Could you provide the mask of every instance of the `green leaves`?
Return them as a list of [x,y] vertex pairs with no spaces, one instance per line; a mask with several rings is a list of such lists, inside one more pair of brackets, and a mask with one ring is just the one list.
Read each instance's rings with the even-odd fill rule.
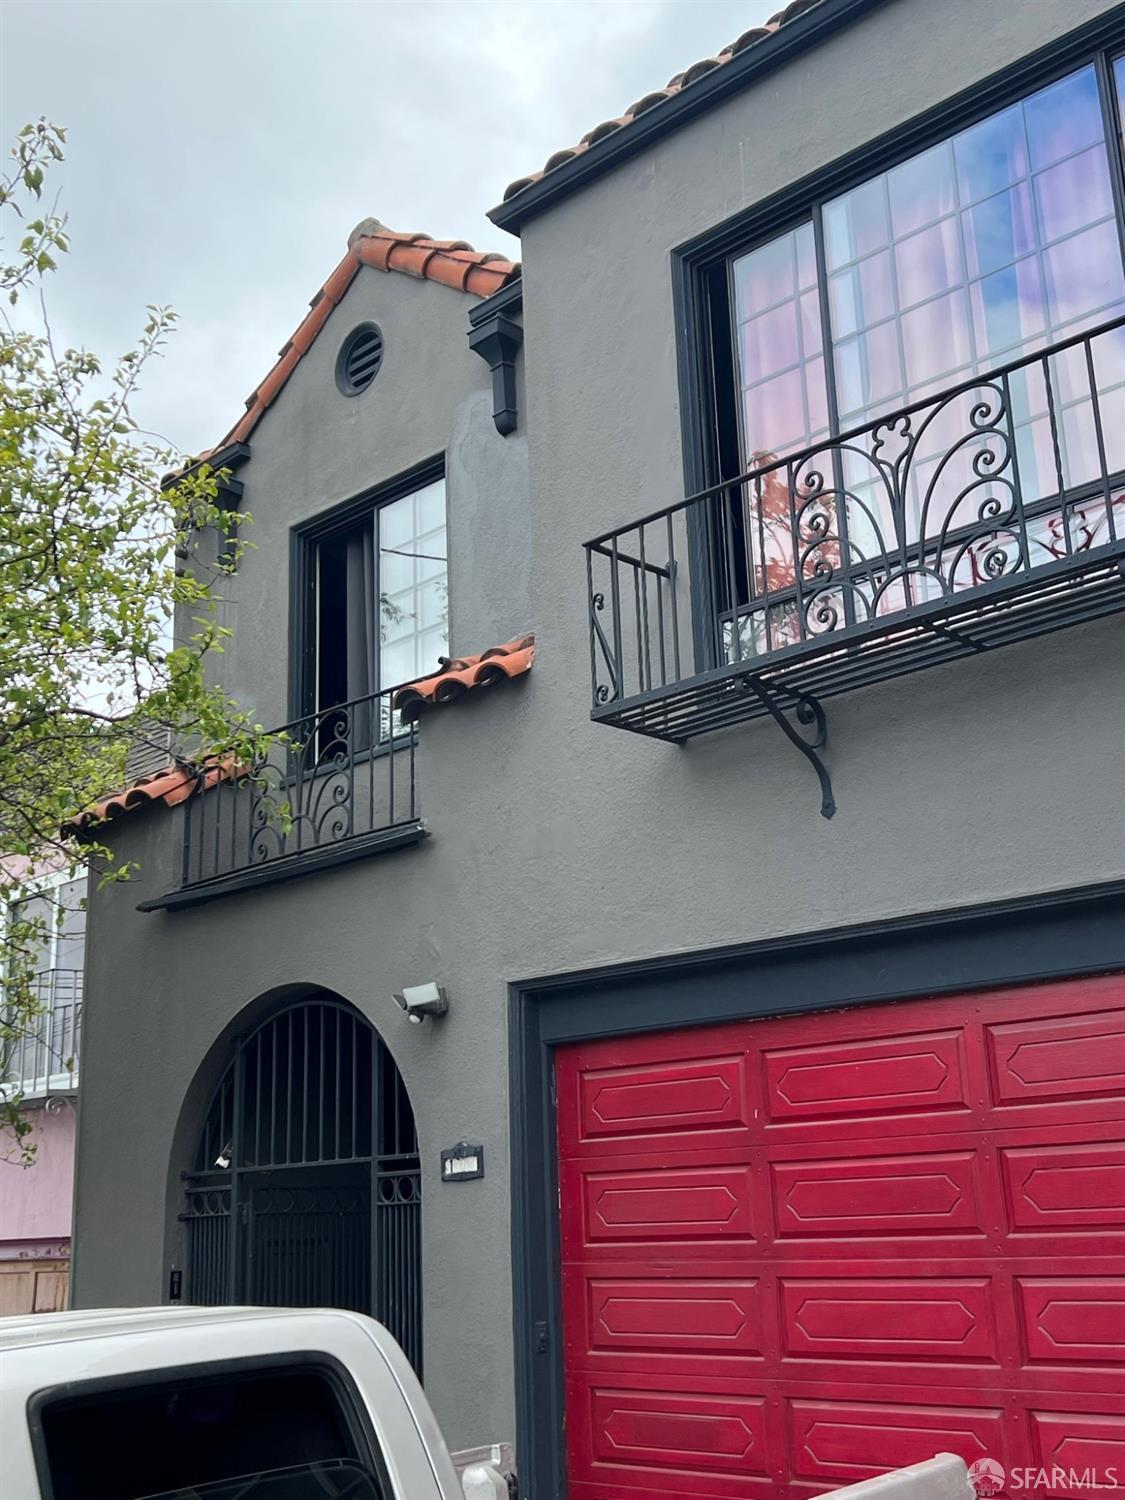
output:
[[[46,166],[62,160],[66,132],[43,119],[22,128],[10,153],[12,167],[6,176],[0,179],[0,209],[6,209],[20,219],[25,218],[21,194],[41,200]],[[0,287],[7,292],[9,304],[16,305],[22,289],[33,279],[57,268],[54,252],[65,253],[68,248],[64,217],[52,214],[33,218],[25,225],[25,233],[18,243],[18,259],[10,263],[0,261]]]
[[[249,517],[219,504],[223,474],[155,444],[139,431],[129,408],[146,363],[159,354],[176,321],[170,308],[148,306],[138,343],[114,361],[104,363],[89,351],[56,348],[47,321],[39,332],[17,331],[0,319],[0,915],[48,868],[89,857],[103,880],[127,879],[131,874],[96,831],[80,851],[59,830],[81,809],[124,785],[126,752],[137,740],[174,747],[186,758],[229,752],[252,764],[263,737],[222,692],[209,668],[230,633],[220,619],[218,587],[238,562]],[[21,129],[0,187],[0,220],[19,223],[15,250],[0,248],[0,286],[11,302],[41,292],[69,248],[62,217],[28,209],[42,200],[52,164],[62,160],[63,131],[43,120]],[[0,928],[0,1058],[34,1017],[28,935],[11,922]],[[27,1159],[17,1098],[0,1101],[0,1158],[7,1145]]]

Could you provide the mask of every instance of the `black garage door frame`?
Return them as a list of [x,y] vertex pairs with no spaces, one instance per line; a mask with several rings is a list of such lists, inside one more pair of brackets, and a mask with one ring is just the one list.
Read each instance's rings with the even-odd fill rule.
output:
[[566,1494],[563,1359],[553,1050],[562,1044],[687,1026],[932,996],[1125,969],[1125,885],[1122,881],[738,946],[513,983],[509,987],[509,1050],[513,1285],[518,1469],[523,1500],[562,1500]]

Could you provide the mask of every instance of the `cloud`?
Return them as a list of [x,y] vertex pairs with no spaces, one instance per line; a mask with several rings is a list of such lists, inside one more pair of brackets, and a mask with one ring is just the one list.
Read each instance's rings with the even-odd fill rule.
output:
[[350,228],[370,214],[394,227],[465,239],[519,257],[519,246],[484,217],[510,180],[540,166],[549,154],[764,18],[774,6],[755,0],[371,0],[7,0],[0,21],[4,69],[0,123],[7,140],[24,120],[44,115],[70,128],[69,157],[59,176],[75,249],[50,291],[53,319],[61,335],[110,357],[134,341],[148,301],[176,306],[182,325],[164,360],[150,371],[136,409],[140,420],[190,452],[209,446],[228,428],[342,252]]

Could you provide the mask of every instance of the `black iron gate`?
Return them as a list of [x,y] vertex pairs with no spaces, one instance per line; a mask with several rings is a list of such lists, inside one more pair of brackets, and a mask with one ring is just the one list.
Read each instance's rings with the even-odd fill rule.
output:
[[420,1169],[412,1109],[396,1065],[374,1029],[346,1002],[319,997],[291,1005],[235,1044],[235,1055],[212,1101],[186,1187],[187,1297],[196,1304],[249,1303],[282,1306],[338,1306],[369,1313],[390,1328],[417,1370],[421,1370]]

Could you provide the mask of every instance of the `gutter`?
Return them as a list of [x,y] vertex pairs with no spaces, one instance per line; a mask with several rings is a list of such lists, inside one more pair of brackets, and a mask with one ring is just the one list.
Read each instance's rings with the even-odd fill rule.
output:
[[685,88],[681,92],[628,123],[489,211],[487,217],[498,227],[518,235],[527,222],[650,147],[659,140],[748,87],[760,77],[814,47],[885,2],[881,0],[825,0]]

